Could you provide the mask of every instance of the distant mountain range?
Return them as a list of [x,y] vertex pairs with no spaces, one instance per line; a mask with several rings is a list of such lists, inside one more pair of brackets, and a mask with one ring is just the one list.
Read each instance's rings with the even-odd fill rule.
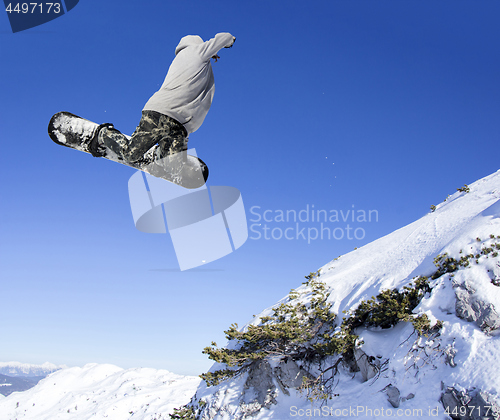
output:
[[45,363],[41,365],[28,364],[16,362],[0,362],[0,394],[6,396],[10,395],[14,392],[21,392],[29,389],[36,385],[39,381],[51,373],[52,373],[67,366],[59,366],[49,363]]
[[44,377],[51,373],[56,371],[62,368],[68,367],[63,365],[59,366],[47,362],[41,365],[29,364],[25,363],[13,362],[0,362],[0,374],[5,375],[12,377]]

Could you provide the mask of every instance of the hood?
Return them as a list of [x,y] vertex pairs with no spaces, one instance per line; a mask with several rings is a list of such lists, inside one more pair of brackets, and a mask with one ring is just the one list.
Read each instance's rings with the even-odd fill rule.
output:
[[177,55],[180,51],[188,46],[193,45],[197,45],[203,43],[203,39],[200,36],[196,35],[187,35],[182,38],[177,46],[175,50],[175,54]]

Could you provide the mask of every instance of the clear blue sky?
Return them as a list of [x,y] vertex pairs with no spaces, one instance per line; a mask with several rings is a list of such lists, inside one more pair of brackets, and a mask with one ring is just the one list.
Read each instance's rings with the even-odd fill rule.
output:
[[[0,295],[3,319],[0,328],[0,360],[78,365],[89,362],[112,363],[124,367],[156,367],[186,374],[199,374],[212,364],[200,351],[213,340],[223,344],[223,332],[233,321],[242,324],[301,284],[305,276],[336,257],[418,219],[463,184],[470,183],[499,169],[500,87],[500,3],[496,1],[347,0],[327,1],[153,1],[131,2],[82,0],[72,11],[50,23],[12,35],[6,13],[0,12],[0,127],[2,182],[1,187]],[[351,223],[351,227],[364,229],[363,239],[276,240],[250,239],[234,254],[194,270],[180,272],[169,235],[143,234],[134,228],[128,200],[127,182],[135,170],[53,144],[46,132],[51,115],[64,109],[99,123],[111,122],[124,133],[133,133],[144,103],[161,85],[180,37],[195,33],[206,39],[226,30],[238,38],[232,49],[220,51],[221,60],[213,65],[217,92],[204,125],[190,137],[190,144],[210,167],[209,185],[228,185],[240,189],[251,226],[264,211],[316,209],[325,210],[377,210],[379,221]],[[282,229],[296,225],[271,221],[268,229]],[[346,230],[348,223],[336,222],[327,226]],[[306,222],[299,227],[318,228],[318,223]]]

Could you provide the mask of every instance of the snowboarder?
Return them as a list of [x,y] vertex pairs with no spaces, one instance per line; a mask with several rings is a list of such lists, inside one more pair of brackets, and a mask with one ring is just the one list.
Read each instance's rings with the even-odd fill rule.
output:
[[[56,143],[91,153],[94,157],[104,157],[146,171],[192,189],[199,184],[185,182],[178,175],[181,171],[186,179],[190,177],[189,166],[196,166],[199,174],[201,164],[204,180],[208,177],[208,169],[202,161],[188,156],[185,152],[187,148],[188,136],[201,126],[210,108],[214,94],[214,78],[210,58],[216,61],[220,58],[217,54],[221,48],[231,48],[235,41],[235,37],[229,33],[218,33],[215,37],[205,42],[199,36],[189,35],[182,38],[175,50],[175,57],[170,66],[162,86],[147,102],[142,111],[142,116],[138,126],[131,137],[125,136],[109,123],[98,125],[66,112],[59,113],[53,116],[49,126],[49,135]],[[165,174],[165,168],[174,165],[183,170],[168,168],[171,173]],[[87,126],[80,129],[82,119]],[[79,121],[72,122],[76,117]]]
[[236,38],[229,33],[220,33],[205,43],[200,36],[189,35],[182,38],[175,50],[176,56],[171,65],[162,86],[148,101],[144,107],[141,120],[130,141],[118,131],[106,124],[100,126],[92,143],[91,149],[95,156],[101,156],[103,146],[112,150],[128,162],[133,163],[141,159],[150,148],[158,143],[156,158],[160,159],[168,155],[187,150],[188,136],[199,128],[204,120],[211,105],[214,93],[214,78],[210,61],[211,58],[218,59],[217,52],[223,48],[231,48]]

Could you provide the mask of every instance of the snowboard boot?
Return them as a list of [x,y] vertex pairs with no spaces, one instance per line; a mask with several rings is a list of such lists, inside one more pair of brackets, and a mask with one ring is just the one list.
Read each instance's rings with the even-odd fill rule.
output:
[[105,123],[99,125],[95,130],[93,135],[88,144],[88,151],[95,157],[102,157],[106,154],[105,150],[105,146],[99,142],[99,135],[100,131],[104,128],[114,128],[114,125],[111,123]]

